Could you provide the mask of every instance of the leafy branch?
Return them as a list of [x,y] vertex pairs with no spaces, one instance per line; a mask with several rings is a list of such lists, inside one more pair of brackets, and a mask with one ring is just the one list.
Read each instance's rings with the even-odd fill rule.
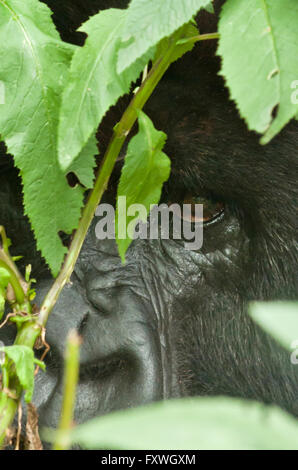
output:
[[[266,143],[278,133],[291,118],[297,116],[297,103],[292,97],[293,84],[298,75],[298,47],[296,21],[298,10],[295,0],[257,0],[250,2],[243,0],[227,0],[221,14],[218,33],[199,34],[191,19],[202,8],[210,10],[210,0],[189,0],[154,2],[150,0],[132,0],[127,10],[110,9],[92,17],[79,29],[88,35],[85,45],[79,48],[61,41],[51,19],[51,11],[39,0],[0,0],[1,86],[5,88],[5,103],[1,104],[0,123],[1,136],[21,173],[24,193],[24,206],[36,237],[38,247],[56,279],[46,296],[38,313],[33,312],[29,278],[23,279],[9,253],[9,243],[4,230],[0,228],[2,243],[0,250],[0,320],[4,314],[5,301],[13,311],[5,318],[17,323],[17,333],[14,346],[4,348],[6,356],[2,371],[2,389],[0,395],[0,446],[4,439],[6,430],[12,421],[23,392],[29,402],[33,392],[34,364],[43,365],[34,358],[33,351],[37,339],[45,334],[46,322],[65,284],[69,281],[95,211],[107,186],[116,161],[126,139],[139,116],[140,129],[146,125],[156,137],[156,131],[144,117],[141,111],[171,63],[193,48],[195,43],[207,40],[220,39],[218,52],[222,58],[222,73],[225,77],[232,96],[249,128],[263,134],[262,142]],[[131,85],[151,61],[152,67],[116,127],[93,185],[96,148],[95,132],[105,113],[122,96],[130,91]],[[77,228],[68,251],[59,238],[59,231],[70,234]],[[74,171],[80,183],[73,188],[68,185],[66,175]],[[154,202],[164,180],[159,180],[150,196]],[[84,192],[92,187],[87,202],[82,212]],[[144,138],[144,155],[152,156]],[[128,165],[124,178],[133,178]],[[159,134],[159,151],[165,138]],[[255,22],[256,7],[260,15]],[[128,242],[121,254],[123,260]],[[130,151],[136,142],[131,141]]]
[[[105,190],[117,159],[124,143],[138,117],[138,113],[142,109],[171,63],[185,51],[189,50],[189,45],[181,46],[178,41],[185,36],[186,28],[181,28],[166,40],[166,47],[161,48],[162,54],[156,57],[150,71],[125,111],[119,123],[115,126],[113,134],[97,176],[94,186],[89,196],[78,227],[72,241],[63,266],[56,280],[44,299],[37,317],[19,326],[15,344],[33,349],[35,342],[43,330],[50,314],[63,288],[70,278],[81,249],[83,243],[97,207]],[[9,393],[2,391],[3,399],[0,403],[0,421],[6,425],[0,428],[0,444],[5,436],[5,430],[14,417],[23,389],[17,370],[13,366],[9,371],[8,387]]]
[[74,329],[68,335],[66,343],[64,375],[64,387],[63,400],[60,424],[56,433],[56,440],[52,450],[65,450],[69,448],[71,442],[69,434],[72,427],[73,414],[75,405],[76,388],[79,374],[79,350],[81,342],[79,335]]
[[174,39],[169,39],[169,46],[167,51],[164,56],[157,59],[154,65],[124,113],[119,123],[115,126],[112,138],[107,149],[93,189],[90,194],[77,230],[74,237],[64,264],[60,273],[47,295],[42,304],[38,321],[40,325],[45,325],[47,321],[49,314],[54,306],[64,286],[69,280],[80,252],[83,243],[97,207],[106,188],[113,169],[122,147],[136,120],[138,115],[138,111],[142,109],[171,63],[172,55],[177,46],[176,38]]

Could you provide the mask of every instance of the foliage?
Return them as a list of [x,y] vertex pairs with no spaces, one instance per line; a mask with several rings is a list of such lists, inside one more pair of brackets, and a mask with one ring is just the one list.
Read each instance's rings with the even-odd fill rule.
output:
[[[117,195],[125,195],[130,203],[143,203],[147,208],[159,202],[162,186],[170,174],[170,161],[162,151],[166,136],[161,130],[157,131],[142,109],[170,64],[192,49],[196,42],[217,37],[217,33],[202,37],[194,23],[194,17],[201,8],[213,12],[211,0],[188,0],[153,2],[149,0],[132,0],[127,10],[110,9],[93,16],[79,29],[89,35],[83,47],[75,47],[62,41],[53,24],[50,9],[39,0],[0,0],[0,134],[21,174],[24,196],[24,206],[36,238],[37,246],[57,279],[36,315],[32,315],[32,292],[29,276],[22,277],[9,254],[5,237],[0,252],[0,318],[4,312],[5,302],[9,301],[18,330],[15,344],[5,348],[6,358],[2,368],[4,388],[1,393],[0,407],[0,445],[6,430],[1,424],[12,422],[17,404],[25,390],[25,400],[30,402],[33,391],[35,362],[33,348],[62,289],[70,277],[96,208],[107,185],[119,153],[137,118],[139,122],[139,133],[130,141]],[[263,135],[261,142],[267,144],[297,113],[297,100],[293,99],[293,84],[298,76],[298,31],[296,27],[298,11],[296,0],[227,0],[220,16],[218,53],[222,59],[222,70],[232,97],[249,128]],[[72,434],[74,441],[90,446],[144,447],[143,437],[135,431],[142,422],[148,424],[146,446],[159,447],[162,432],[173,440],[161,442],[163,447],[238,448],[288,448],[296,444],[297,424],[293,419],[276,408],[266,408],[266,414],[261,406],[232,400],[201,399],[193,401],[180,401],[112,415],[78,427]],[[107,111],[120,97],[134,89],[134,96],[119,123],[115,123],[114,132],[100,170],[94,183],[95,156],[97,152],[95,133]],[[285,307],[268,305],[276,315],[269,314],[262,306],[252,306],[252,317],[287,347],[297,322]],[[131,238],[118,238],[119,251],[123,261]],[[70,234],[76,229],[68,251],[61,241],[60,232]],[[76,174],[79,183],[72,187],[68,184],[67,175],[70,171]],[[92,189],[85,205],[84,198],[86,189]],[[136,82],[144,69],[142,83]],[[67,414],[67,427],[70,421],[70,410]],[[7,294],[11,286],[13,299]],[[179,423],[178,428],[173,421],[175,416]]]
[[[228,0],[223,8],[219,25],[219,30],[221,37],[218,52],[223,59],[222,73],[226,78],[232,97],[236,102],[241,114],[245,119],[249,128],[263,134],[262,143],[268,143],[297,113],[297,104],[291,98],[292,90],[291,86],[298,76],[298,41],[297,28],[298,6],[296,0]],[[274,111],[278,105],[277,114],[273,117]]]
[[171,400],[167,402],[162,402],[132,410],[117,412],[90,421],[75,428],[71,436],[74,442],[91,449],[151,449],[158,450],[167,449],[171,450],[196,449],[202,450],[219,449],[290,449],[297,448],[298,436],[298,422],[291,416],[276,407],[270,406],[266,407],[259,403],[222,397],[218,398],[203,398]]
[[107,110],[123,95],[129,92],[130,85],[138,76],[148,60],[137,61],[126,73],[117,74],[116,67],[121,32],[126,18],[126,12],[122,10],[110,9],[92,17],[79,30],[88,33],[88,38],[83,48],[78,48],[75,53],[71,64],[69,82],[64,91],[60,115],[59,138],[59,160],[62,168],[68,168],[100,123]]
[[6,290],[8,286],[10,279],[10,275],[7,269],[3,268],[0,267],[0,320],[1,320],[4,314],[6,297]]
[[[25,213],[29,216],[36,238],[38,247],[47,261],[54,275],[57,275],[66,251],[58,234],[59,230],[70,234],[77,225],[83,201],[83,188],[79,186],[72,188],[67,183],[65,172],[59,167],[57,159],[57,130],[61,96],[66,80],[70,60],[75,47],[61,41],[52,21],[50,10],[37,0],[29,0],[25,2],[17,0],[0,1],[0,38],[1,42],[0,55],[1,62],[0,79],[5,88],[5,103],[1,105],[0,122],[0,133],[6,144],[9,152],[13,155],[16,166],[20,169],[23,184]],[[92,155],[95,149],[91,148],[92,153],[88,155],[88,165],[92,167],[94,163]],[[86,154],[81,164],[86,166]],[[77,167],[77,173],[80,178],[80,168]]]
[[150,59],[154,57],[154,48],[162,39],[171,35],[182,26],[190,21],[195,14],[202,8],[210,4],[210,0],[180,0],[178,3],[171,0],[165,0],[162,2],[153,2],[150,0],[132,0],[127,11],[127,16],[121,40],[121,45],[118,56],[117,72],[120,73],[129,68],[134,62],[148,54]]
[[[84,187],[92,188],[93,178],[94,156],[97,152],[94,133],[108,109],[124,94],[129,92],[132,84],[150,59],[163,57],[171,39],[178,43],[169,64],[193,47],[194,42],[187,41],[182,45],[177,34],[188,22],[188,32],[184,31],[186,39],[197,35],[195,28],[189,22],[200,8],[211,8],[210,0],[183,0],[174,4],[171,0],[153,3],[149,0],[133,0],[127,10],[110,9],[95,15],[79,28],[89,35],[83,47],[75,47],[60,40],[51,20],[49,8],[37,0],[0,0],[1,69],[0,78],[5,90],[5,104],[1,105],[0,132],[21,173],[23,182],[25,210],[31,222],[39,249],[56,277],[66,252],[58,232],[70,233],[78,226],[83,202]],[[297,112],[297,102],[291,98],[293,81],[298,77],[297,53],[298,43],[296,21],[297,4],[293,0],[256,0],[228,0],[222,10],[219,26],[220,38],[218,52],[222,58],[222,74],[226,77],[230,92],[249,128],[264,134],[263,143],[268,142]],[[66,173],[74,171],[82,184],[72,188],[67,184]],[[273,112],[278,104],[278,110],[274,119]]]
[[[151,204],[158,204],[160,197],[163,183],[168,179],[170,172],[170,161],[166,154],[162,152],[166,139],[166,134],[155,129],[151,120],[142,112],[140,112],[138,121],[139,125],[139,131],[137,135],[130,140],[125,161],[122,171],[120,181],[118,186],[117,199],[116,220],[115,224],[116,230],[116,237],[121,258],[124,263],[125,259],[125,253],[132,240],[133,233],[137,220],[141,220],[146,223],[147,213],[145,216],[132,214],[128,216],[119,213],[119,198],[122,196],[127,196],[126,201],[127,206],[131,209],[133,204],[142,204],[149,214]],[[120,226],[130,228],[131,233],[124,234],[123,238],[119,238],[118,227],[118,222],[120,217],[126,217],[126,220]]]
[[292,350],[294,346],[292,346],[295,341],[297,342],[298,334],[298,304],[293,302],[257,302],[250,305],[250,315],[257,323],[277,340],[285,349]]
[[9,368],[9,362],[7,359],[11,359],[14,364],[16,369],[16,373],[21,384],[25,392],[25,402],[31,402],[34,389],[34,364],[36,364],[44,370],[45,368],[44,363],[35,358],[34,354],[32,349],[26,346],[15,345],[13,346],[7,346],[2,349],[7,357],[6,361],[2,367],[3,370]]

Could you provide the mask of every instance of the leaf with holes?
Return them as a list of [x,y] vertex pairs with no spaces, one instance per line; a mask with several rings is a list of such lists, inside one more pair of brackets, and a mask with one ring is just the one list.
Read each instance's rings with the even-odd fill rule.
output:
[[[4,90],[4,104],[0,104],[0,136],[5,140],[9,153],[13,154],[16,166],[20,169],[23,185],[25,212],[29,217],[37,242],[37,246],[51,268],[53,275],[57,275],[66,251],[59,236],[59,231],[70,233],[77,227],[83,202],[83,188],[78,185],[72,188],[68,185],[65,172],[61,170],[58,163],[57,146],[57,132],[61,93],[67,77],[69,63],[75,47],[61,41],[51,19],[51,12],[46,5],[36,0],[0,0],[0,82]],[[89,165],[94,165],[93,155],[88,153]],[[80,179],[80,169],[76,169],[76,174]],[[94,145],[90,151],[94,152]],[[84,171],[83,178],[87,178]]]
[[[235,101],[249,128],[263,134],[262,143],[267,143],[297,114],[298,105],[292,98],[293,91],[292,84],[298,78],[298,32],[297,28],[298,4],[296,0],[227,0],[222,10],[219,25],[220,40],[218,52],[222,58],[222,74],[226,79],[230,90],[231,96]],[[277,106],[276,116],[272,117]]]
[[157,45],[162,39],[171,35],[177,30],[190,21],[191,19],[200,9],[210,5],[210,0],[173,0],[167,0],[152,2],[152,0],[132,0],[127,11],[127,16],[122,38],[122,45],[119,51],[117,70],[120,74],[146,54],[153,54],[153,47]]
[[[116,68],[116,63],[120,39],[126,16],[126,10],[110,9],[93,16],[78,29],[87,33],[88,37],[83,48],[78,48],[74,55],[71,66],[69,83],[64,92],[60,117],[59,136],[59,161],[62,169],[68,169],[90,137],[94,133],[108,109],[123,95],[129,92],[131,82],[137,78],[147,62],[147,57],[135,62],[131,68],[123,73],[117,75]],[[76,164],[77,169],[81,166]]]

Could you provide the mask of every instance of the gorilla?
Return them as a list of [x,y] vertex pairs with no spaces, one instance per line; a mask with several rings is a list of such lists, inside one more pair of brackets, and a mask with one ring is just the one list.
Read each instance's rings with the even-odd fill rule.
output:
[[[230,98],[224,80],[219,74],[220,60],[216,53],[216,40],[198,45],[170,68],[144,109],[157,127],[168,134],[165,151],[172,161],[171,177],[163,188],[162,203],[204,203],[204,244],[199,251],[187,251],[180,240],[134,240],[127,253],[125,266],[121,263],[114,240],[98,240],[95,234],[96,216],[90,229],[70,283],[65,288],[48,322],[46,338],[51,347],[46,359],[47,370],[37,375],[34,399],[39,411],[41,425],[56,427],[60,415],[62,392],[63,356],[66,334],[75,327],[83,338],[80,361],[80,373],[75,414],[75,422],[83,422],[97,415],[172,397],[222,395],[258,400],[267,404],[276,404],[298,416],[298,368],[290,362],[290,355],[251,320],[247,312],[248,302],[255,300],[297,300],[297,217],[298,123],[293,121],[268,146],[261,146],[257,135],[249,131]],[[1,224],[5,226],[12,241],[15,253],[25,255],[21,264],[32,263],[38,291],[37,304],[53,282],[47,268],[34,247],[34,239],[22,210],[21,187],[17,173],[3,147],[1,158]],[[83,44],[85,36],[75,31],[81,23],[101,9],[112,7],[125,8],[128,2],[124,0],[43,0],[53,10],[53,19],[63,39],[74,44]],[[119,119],[129,99],[124,97],[106,116],[98,131],[99,151],[103,154],[113,126]],[[198,18],[201,33],[216,31],[221,2],[215,2],[216,16],[203,11]],[[119,158],[103,202],[114,202],[123,159]],[[8,324],[0,332],[0,339],[8,345],[12,343],[15,333],[14,326]]]

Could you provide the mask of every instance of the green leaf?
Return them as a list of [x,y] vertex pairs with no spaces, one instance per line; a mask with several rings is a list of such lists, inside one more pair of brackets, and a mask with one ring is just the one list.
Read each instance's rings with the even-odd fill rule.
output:
[[34,364],[37,363],[44,370],[44,364],[40,361],[34,358],[34,354],[32,349],[26,346],[16,345],[4,347],[4,351],[7,356],[14,362],[18,378],[23,389],[26,391],[25,396],[25,400],[28,404],[32,399],[34,388]]
[[133,64],[138,59],[142,57],[146,54],[164,38],[171,35],[182,26],[190,21],[193,16],[202,8],[210,4],[210,0],[178,0],[180,1],[167,0],[152,2],[152,0],[132,0],[127,11],[127,18],[122,38],[122,46],[119,52],[117,68],[118,73],[121,73]]
[[213,14],[215,13],[213,3],[211,0],[210,2],[204,9],[209,13]]
[[0,286],[0,320],[2,320],[5,310],[6,294],[6,290],[4,289]]
[[17,324],[18,326],[27,322],[32,321],[32,317],[30,315],[22,316],[17,314],[14,316],[9,318],[10,322],[13,322]]
[[[176,61],[180,58],[186,53],[192,50],[195,44],[195,43],[189,42],[188,39],[197,36],[199,33],[197,26],[196,26],[191,22],[179,29],[171,38],[175,39],[175,34],[177,38],[177,47],[175,48],[171,57],[169,60],[171,64]],[[157,47],[155,56],[157,60],[167,52],[169,48],[170,44],[170,38],[165,38],[159,43]]]
[[96,136],[92,135],[88,142],[77,157],[71,164],[70,171],[74,173],[79,179],[81,184],[88,188],[93,188],[93,182],[95,177],[94,172],[95,161],[94,160],[94,155],[98,154],[97,141]]
[[221,449],[235,450],[254,449],[298,449],[298,427],[297,420],[277,407],[262,405],[256,402],[227,398],[207,398],[169,400],[144,407],[116,412],[95,419],[79,426],[72,431],[72,441],[90,449],[145,449],[160,450],[164,449],[173,450],[194,449],[198,450]]
[[[218,52],[222,57],[222,74],[226,79],[232,98],[236,103],[241,115],[246,121],[249,129],[265,134],[261,141],[264,144],[270,141],[297,113],[298,107],[291,98],[293,91],[291,84],[298,76],[298,32],[297,27],[298,5],[296,0],[228,0],[223,7],[219,24],[220,39]],[[275,118],[273,118],[273,111],[278,104],[278,110]]]
[[[139,112],[138,122],[139,124],[139,131],[137,135],[132,138],[129,144],[117,191],[117,203],[115,223],[116,231],[116,238],[120,255],[123,263],[125,260],[125,254],[132,240],[128,235],[124,239],[119,238],[118,223],[119,219],[128,226],[134,220],[132,225],[136,225],[137,221],[135,217],[120,213],[118,201],[120,196],[126,196],[126,207],[128,208],[133,204],[142,204],[146,209],[148,214],[151,204],[158,204],[160,197],[163,183],[169,178],[170,172],[170,159],[162,151],[167,137],[165,133],[156,130],[153,124],[149,118],[145,113]],[[146,221],[146,218],[141,216],[137,219]]]
[[40,367],[44,372],[46,368],[46,367],[44,362],[39,360],[36,358],[34,358],[34,364],[35,364]]
[[10,280],[10,275],[9,271],[2,267],[0,267],[0,286],[4,288],[6,288],[7,287]]
[[65,173],[58,167],[57,138],[58,116],[60,105],[60,96],[67,76],[68,66],[75,47],[61,41],[51,19],[51,12],[46,5],[36,0],[0,0],[0,80],[5,88],[5,104],[1,104],[0,123],[0,132],[7,145],[9,153],[13,154],[16,166],[20,169],[23,183],[25,211],[29,218],[37,240],[37,246],[51,268],[53,275],[57,275],[66,251],[58,234],[59,230],[70,234],[77,227],[83,201],[83,189],[79,186],[72,188],[68,185]]
[[89,34],[84,47],[78,48],[74,55],[71,65],[69,82],[64,92],[60,118],[59,135],[59,161],[62,169],[68,168],[91,136],[96,130],[105,114],[111,106],[115,104],[120,97],[129,92],[131,83],[136,79],[148,61],[146,57],[136,62],[126,73],[116,74],[116,63],[119,45],[126,14],[126,10],[110,9],[93,16],[78,29]]
[[284,347],[289,350],[293,349],[292,343],[298,340],[298,303],[286,302],[258,302],[250,304],[249,312],[254,321],[256,321],[261,327],[275,338]]
[[0,320],[1,320],[4,314],[5,309],[6,295],[6,289],[9,283],[10,279],[10,273],[4,268],[0,267]]
[[17,256],[12,256],[12,260],[15,262],[20,260],[23,259],[23,256],[21,255]]

